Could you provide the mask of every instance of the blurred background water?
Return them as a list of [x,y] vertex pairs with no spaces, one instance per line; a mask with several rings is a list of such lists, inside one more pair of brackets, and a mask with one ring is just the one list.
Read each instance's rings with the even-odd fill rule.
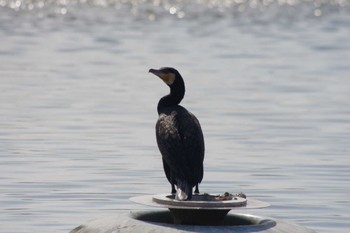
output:
[[128,201],[131,196],[168,192],[170,188],[162,170],[160,155],[156,145],[154,127],[157,119],[156,106],[159,98],[168,92],[168,88],[154,76],[147,73],[149,68],[173,66],[181,72],[187,85],[187,92],[183,104],[199,118],[205,135],[206,143],[205,173],[201,188],[203,192],[243,192],[252,197],[271,203],[271,208],[249,212],[290,220],[320,232],[349,232],[350,226],[350,103],[350,0],[344,0],[145,0],[0,0],[0,233],[67,232],[81,223],[91,219],[144,208]]

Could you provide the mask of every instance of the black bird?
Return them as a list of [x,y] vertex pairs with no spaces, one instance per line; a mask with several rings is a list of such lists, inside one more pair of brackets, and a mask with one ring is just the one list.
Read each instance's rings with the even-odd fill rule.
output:
[[[159,116],[156,126],[156,136],[159,149],[162,155],[163,167],[167,178],[171,185],[171,192],[176,194],[176,199],[181,200],[190,200],[192,197],[192,188],[195,187],[195,193],[199,193],[198,185],[202,180],[203,176],[204,144],[204,139],[200,124],[196,117],[179,104],[183,98],[185,93],[185,85],[183,79],[177,69],[166,67],[158,70],[154,69],[148,70],[163,80],[170,88],[170,93],[160,99],[157,108]],[[175,190],[176,185],[177,191]]]

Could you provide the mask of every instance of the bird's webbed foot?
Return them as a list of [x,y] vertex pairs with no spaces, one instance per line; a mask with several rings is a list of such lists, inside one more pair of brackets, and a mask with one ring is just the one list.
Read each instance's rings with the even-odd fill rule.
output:
[[171,194],[176,194],[176,190],[174,185],[172,183],[171,188]]
[[199,190],[198,185],[197,183],[194,193],[197,194],[199,194]]

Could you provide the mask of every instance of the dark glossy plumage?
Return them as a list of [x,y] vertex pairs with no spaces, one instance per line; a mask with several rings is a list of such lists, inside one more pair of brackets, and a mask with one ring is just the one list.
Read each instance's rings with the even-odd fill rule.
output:
[[[172,192],[175,192],[174,184],[178,187],[177,198],[181,200],[191,199],[192,195],[192,188],[196,186],[195,192],[199,192],[198,188],[198,184],[202,181],[203,175],[204,145],[204,140],[201,128],[199,122],[195,116],[183,107],[179,105],[185,93],[185,88],[183,80],[180,74],[174,68],[163,68],[159,70],[149,70],[164,80],[170,88],[170,94],[161,98],[158,104],[158,111],[159,117],[156,126],[156,133],[157,143],[162,156],[163,166],[166,176],[172,187]],[[169,80],[169,74],[174,74],[174,80]],[[179,189],[187,195],[179,194]]]

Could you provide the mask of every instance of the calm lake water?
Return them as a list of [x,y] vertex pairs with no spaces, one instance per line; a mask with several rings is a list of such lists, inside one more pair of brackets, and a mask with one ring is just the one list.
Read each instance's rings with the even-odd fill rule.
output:
[[156,106],[159,98],[168,93],[166,85],[147,71],[151,67],[174,66],[181,72],[186,82],[187,92],[182,104],[197,116],[202,125],[206,142],[205,174],[200,191],[210,193],[243,192],[252,197],[271,203],[272,207],[248,212],[293,221],[321,233],[332,232],[342,233],[349,232],[350,222],[350,0],[240,0],[196,1],[146,0],[140,1],[94,0],[0,0],[0,233],[67,232],[85,221],[122,212],[147,208],[127,201],[131,196],[168,192],[170,187],[165,177],[155,139]]

